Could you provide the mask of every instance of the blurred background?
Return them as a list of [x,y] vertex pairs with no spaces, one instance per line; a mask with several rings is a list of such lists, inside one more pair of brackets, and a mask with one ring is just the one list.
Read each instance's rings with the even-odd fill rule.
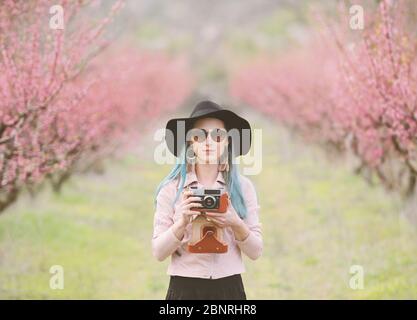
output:
[[[232,0],[225,1],[181,0],[177,1],[149,0],[63,2],[59,1],[26,1],[3,1],[0,6],[0,165],[0,299],[164,299],[169,279],[166,271],[169,261],[157,262],[151,252],[155,189],[172,167],[155,163],[154,152],[159,143],[153,136],[170,118],[187,116],[198,101],[208,98],[246,117],[254,129],[262,129],[262,172],[249,177],[256,186],[260,204],[260,219],[263,225],[264,253],[256,262],[244,257],[247,270],[243,278],[248,299],[417,299],[417,200],[415,190],[417,171],[416,143],[417,129],[417,7],[414,1],[359,1],[359,8],[348,1]],[[64,289],[51,289],[52,265],[64,268]],[[363,269],[363,287],[353,285],[356,274],[355,265]],[[59,9],[49,9],[58,2],[63,10],[63,29],[59,28]]]

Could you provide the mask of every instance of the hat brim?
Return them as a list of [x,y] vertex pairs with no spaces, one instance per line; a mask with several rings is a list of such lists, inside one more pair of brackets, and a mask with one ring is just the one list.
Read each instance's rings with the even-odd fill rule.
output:
[[[165,138],[169,151],[177,157],[178,157],[186,141],[185,136],[188,131],[192,129],[195,121],[202,118],[216,118],[222,120],[225,124],[226,129],[229,131],[236,128],[239,132],[239,139],[232,138],[232,142],[234,146],[234,157],[247,154],[250,149],[252,137],[250,124],[247,120],[239,116],[235,113],[229,110],[224,109],[215,111],[202,115],[193,117],[181,118],[175,118],[168,121],[166,127],[166,131],[171,132],[173,135],[166,133]],[[182,121],[184,121],[184,138],[178,139],[178,128],[181,128],[181,125],[177,125]]]

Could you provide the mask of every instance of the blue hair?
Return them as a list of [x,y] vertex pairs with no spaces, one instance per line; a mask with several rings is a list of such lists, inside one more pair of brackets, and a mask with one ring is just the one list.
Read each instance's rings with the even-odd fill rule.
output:
[[[239,177],[240,175],[237,164],[233,164],[232,151],[232,144],[229,142],[228,153],[228,157],[229,171],[224,176],[227,188],[227,189],[233,206],[242,220],[247,216],[247,209],[242,192],[242,190]],[[157,188],[155,196],[155,206],[156,204],[156,199],[161,189],[167,184],[175,179],[180,178],[180,184],[174,200],[172,204],[174,206],[184,188],[187,171],[187,161],[186,152],[188,147],[184,147],[181,152],[173,168],[170,172],[161,182]]]

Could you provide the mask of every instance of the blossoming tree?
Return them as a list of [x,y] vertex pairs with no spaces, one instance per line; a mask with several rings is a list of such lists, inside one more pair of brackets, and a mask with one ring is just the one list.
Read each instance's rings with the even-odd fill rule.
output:
[[6,208],[17,199],[23,188],[34,191],[43,182],[50,181],[56,190],[75,171],[84,169],[100,158],[114,151],[126,138],[131,129],[140,124],[144,125],[149,117],[156,117],[163,111],[175,107],[187,96],[190,86],[190,78],[183,62],[163,55],[147,54],[131,49],[112,51],[100,59],[102,48],[108,44],[102,35],[105,28],[122,5],[122,1],[115,1],[110,13],[103,19],[94,23],[80,14],[92,3],[85,1],[59,1],[64,13],[64,29],[52,29],[49,23],[50,1],[45,0],[31,1],[21,1],[5,0],[0,7],[0,212]]
[[350,30],[348,19],[349,15],[345,10],[343,18],[335,24],[326,21],[326,28],[317,33],[309,44],[273,61],[262,61],[246,66],[236,74],[232,82],[232,93],[235,97],[272,116],[279,122],[302,134],[308,140],[330,145],[340,151],[350,151],[360,162],[357,170],[373,182],[377,179],[389,189],[397,191],[406,198],[416,192],[417,164],[416,146],[417,128],[417,43],[415,35],[415,25],[409,16],[410,0],[394,1],[382,0],[374,11],[368,8],[364,30]]

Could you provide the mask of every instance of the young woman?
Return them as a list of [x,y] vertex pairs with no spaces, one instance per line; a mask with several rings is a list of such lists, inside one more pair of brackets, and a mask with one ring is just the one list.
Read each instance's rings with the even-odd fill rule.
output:
[[[152,245],[153,255],[160,261],[172,256],[167,273],[171,276],[166,299],[231,299],[246,300],[246,295],[241,276],[245,269],[242,259],[242,252],[255,261],[262,253],[263,243],[257,198],[254,186],[250,180],[239,173],[234,158],[245,154],[249,151],[251,139],[249,123],[231,111],[222,108],[212,101],[201,101],[194,109],[189,118],[172,119],[168,122],[166,139],[169,150],[179,159],[178,163],[157,188],[156,197],[156,207]],[[202,212],[193,209],[202,205],[197,202],[200,198],[191,196],[190,187],[207,188],[224,188],[230,197],[227,212],[223,213],[206,212],[204,216],[224,233],[222,239],[228,246],[227,253],[191,253],[186,249],[192,233],[192,220]],[[184,125],[185,139],[178,139],[178,130],[181,126],[181,121]],[[228,134],[233,131],[240,135]]]

